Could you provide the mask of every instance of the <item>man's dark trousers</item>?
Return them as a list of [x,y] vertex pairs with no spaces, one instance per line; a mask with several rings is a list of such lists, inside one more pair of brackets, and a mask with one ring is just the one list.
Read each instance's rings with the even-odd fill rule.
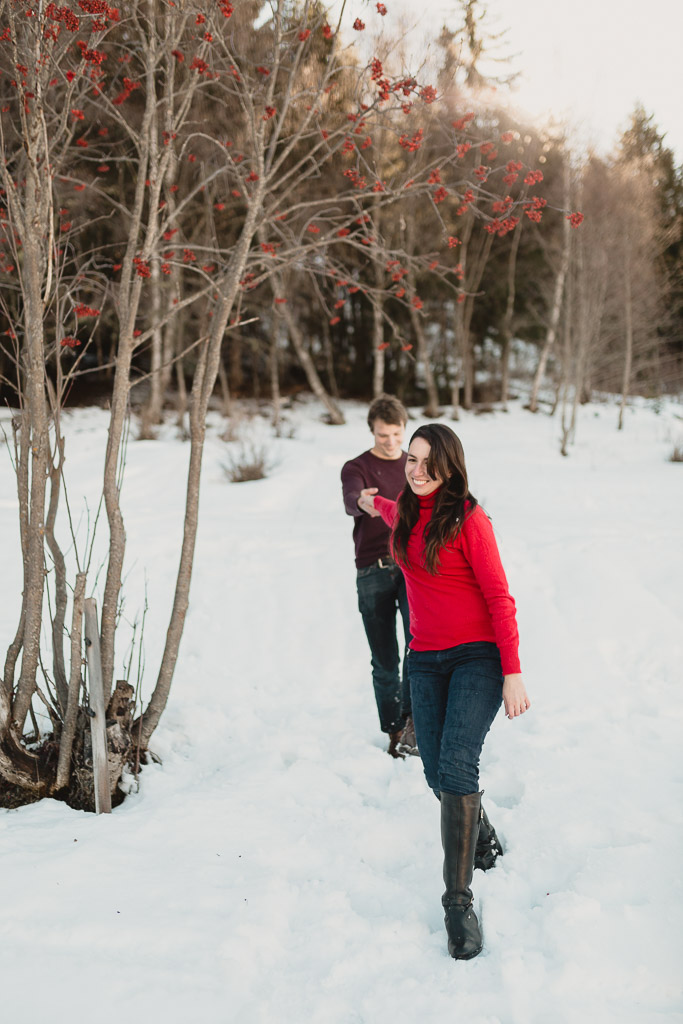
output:
[[401,614],[406,647],[410,641],[409,612],[404,578],[400,569],[391,558],[382,558],[370,566],[357,570],[358,603],[370,648],[374,690],[382,731],[389,734],[400,731],[411,712],[410,690],[404,658],[403,673],[399,672],[400,657],[397,636],[397,611]]

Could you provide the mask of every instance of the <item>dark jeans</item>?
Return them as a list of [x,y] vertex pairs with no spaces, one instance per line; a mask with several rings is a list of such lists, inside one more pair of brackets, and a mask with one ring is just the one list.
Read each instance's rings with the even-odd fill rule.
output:
[[410,651],[407,659],[416,737],[428,784],[437,795],[442,791],[457,795],[471,794],[479,790],[479,760],[484,741],[502,701],[502,672],[499,650],[493,642],[474,642],[439,651]]
[[409,611],[403,574],[398,566],[393,564],[383,567],[375,565],[357,570],[358,602],[371,652],[371,660],[373,684],[382,732],[391,733],[401,730],[406,718],[411,713],[409,684],[407,680],[406,661],[404,656],[403,673],[398,672],[400,662],[396,615],[399,610],[402,619],[406,648],[410,640],[409,621]]

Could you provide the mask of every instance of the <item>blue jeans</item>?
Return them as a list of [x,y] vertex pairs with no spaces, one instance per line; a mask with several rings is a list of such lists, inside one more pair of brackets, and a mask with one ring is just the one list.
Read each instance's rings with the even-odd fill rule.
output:
[[456,795],[467,795],[479,790],[479,760],[484,741],[502,701],[502,672],[499,650],[493,642],[472,642],[444,650],[426,651],[410,651],[407,659],[416,737],[428,784],[437,795],[442,791]]
[[409,627],[409,611],[403,574],[398,566],[392,563],[382,567],[375,565],[357,570],[358,603],[371,653],[372,677],[375,696],[382,732],[391,733],[401,730],[406,718],[411,714],[410,697],[405,656],[403,663],[403,672],[399,672],[400,660],[397,633],[397,610],[401,616],[406,647],[411,638]]

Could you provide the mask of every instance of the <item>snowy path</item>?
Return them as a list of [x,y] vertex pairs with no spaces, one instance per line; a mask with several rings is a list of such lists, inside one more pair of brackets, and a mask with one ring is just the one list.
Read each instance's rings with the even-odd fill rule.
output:
[[[674,418],[644,409],[634,412],[621,436],[607,407],[584,409],[577,447],[568,461],[557,455],[556,423],[515,410],[508,416],[465,418],[457,427],[467,452],[472,488],[492,516],[520,616],[523,666],[534,709],[518,723],[497,719],[484,751],[482,777],[488,809],[507,848],[495,871],[474,876],[485,932],[485,952],[470,963],[454,963],[447,955],[442,922],[438,806],[425,787],[418,759],[396,762],[384,754],[371,694],[366,643],[356,609],[350,521],[342,511],[338,478],[342,462],[369,445],[363,408],[349,404],[347,427],[323,427],[306,406],[295,439],[277,442],[279,462],[269,480],[241,486],[227,485],[220,469],[223,445],[213,436],[207,454],[196,576],[172,700],[153,745],[164,763],[144,770],[142,790],[108,818],[83,815],[51,801],[0,815],[2,998],[5,1019],[30,1024],[43,1017],[48,997],[53,1020],[109,1024],[129,1017],[167,1024],[198,1018],[221,1024],[375,1024],[389,1019],[480,1024],[578,1024],[587,1021],[660,1024],[683,1020],[681,978],[681,616],[683,468],[665,462]],[[176,560],[187,447],[167,440],[131,445],[125,491],[131,559],[129,611],[133,614],[148,566],[150,610],[146,641],[147,664],[153,670],[161,647]],[[84,410],[73,415],[69,470],[82,490],[103,442],[101,414]],[[0,616],[2,649],[15,629],[19,567],[6,550],[6,597]],[[7,460],[0,467],[0,524],[5,538],[15,535]]]

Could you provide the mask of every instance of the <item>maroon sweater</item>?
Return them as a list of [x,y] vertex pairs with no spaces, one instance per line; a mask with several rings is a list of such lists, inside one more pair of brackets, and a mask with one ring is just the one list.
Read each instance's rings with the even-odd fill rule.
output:
[[[423,567],[424,545],[424,531],[431,517],[437,492],[419,499],[420,505],[419,519],[410,536],[407,548],[408,564],[400,564],[405,577],[410,610],[411,650],[442,650],[465,643],[483,641],[496,643],[500,652],[504,676],[520,672],[515,602],[511,597],[491,524],[484,511],[478,505],[465,522],[457,538],[442,549],[437,573],[433,576]],[[396,516],[396,503],[376,495],[375,506],[389,527],[393,526]]]
[[364,568],[389,555],[390,531],[381,517],[372,517],[358,508],[357,502],[361,489],[377,487],[380,495],[393,499],[397,497],[405,484],[405,466],[407,455],[402,451],[400,458],[395,460],[383,459],[367,451],[343,465],[341,477],[345,510],[354,520],[353,536],[355,548],[357,568]]

